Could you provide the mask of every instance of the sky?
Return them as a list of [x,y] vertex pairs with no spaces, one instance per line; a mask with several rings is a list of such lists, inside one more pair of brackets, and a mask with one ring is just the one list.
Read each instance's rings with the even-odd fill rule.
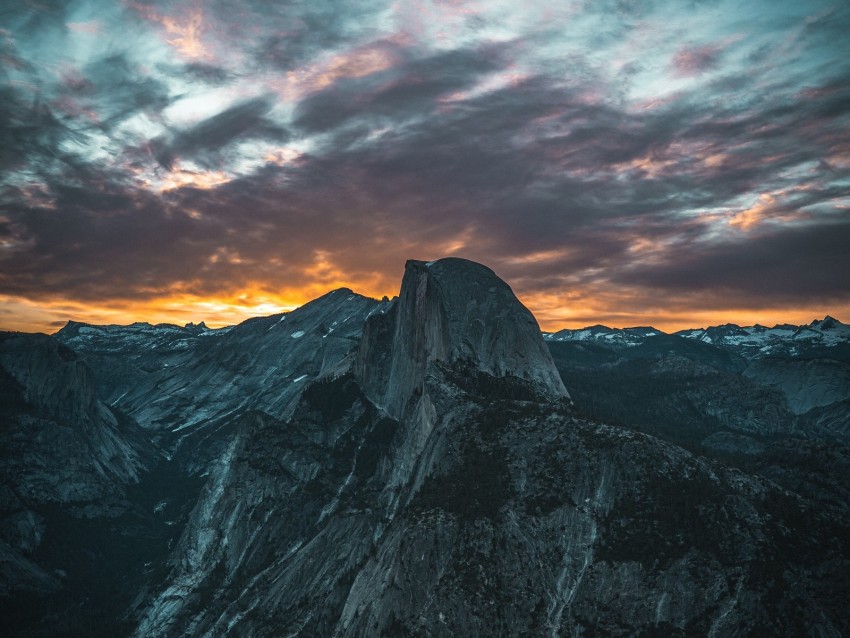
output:
[[652,325],[669,330],[723,323],[807,323],[828,313],[850,322],[850,2],[846,0],[535,0],[294,0],[0,0],[0,329],[53,332],[70,319],[95,323],[206,321],[212,327],[291,309],[343,285],[370,296],[397,295],[405,260],[460,256],[484,263],[506,280],[546,330],[602,323],[612,326]]

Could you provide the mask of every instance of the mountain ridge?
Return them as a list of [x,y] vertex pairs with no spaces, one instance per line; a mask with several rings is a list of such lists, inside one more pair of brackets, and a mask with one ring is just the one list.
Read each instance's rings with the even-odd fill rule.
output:
[[[750,359],[712,343],[643,329],[621,333],[640,342],[628,347],[589,341],[545,341],[536,321],[492,270],[472,261],[408,262],[398,299],[376,301],[338,290],[288,314],[253,319],[221,332],[140,325],[36,337],[70,358],[90,382],[67,385],[74,402],[95,393],[101,408],[131,419],[156,456],[121,493],[134,517],[101,518],[97,508],[70,508],[60,517],[37,519],[24,536],[12,530],[23,520],[14,502],[0,509],[0,551],[8,547],[40,568],[69,572],[51,599],[31,594],[31,615],[13,615],[13,625],[28,635],[85,634],[77,613],[84,598],[102,610],[114,635],[199,637],[207,635],[382,636],[432,635],[747,635],[757,631],[837,636],[850,630],[846,606],[833,593],[850,589],[850,517],[844,478],[850,467],[846,400],[821,381],[844,367],[785,357]],[[46,390],[23,395],[15,384],[0,386],[0,397],[10,396],[14,418],[37,397],[65,396],[51,380],[64,365],[57,354],[29,384]],[[829,403],[794,414],[786,390],[756,374],[755,363],[771,374],[804,379],[800,409],[819,396]],[[132,572],[109,592],[98,588],[97,560]],[[84,513],[96,514],[94,543],[77,533],[58,543],[64,530],[88,530]],[[18,599],[0,597],[0,610],[14,610]],[[0,356],[1,378],[17,369]],[[143,549],[126,555],[125,538]]]

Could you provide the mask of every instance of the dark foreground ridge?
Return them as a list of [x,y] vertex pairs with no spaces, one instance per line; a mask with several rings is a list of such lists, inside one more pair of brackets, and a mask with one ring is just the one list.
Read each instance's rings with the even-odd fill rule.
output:
[[[748,357],[707,341],[645,330],[613,338],[543,340],[534,318],[490,268],[453,258],[407,264],[397,300],[377,302],[340,289],[288,314],[256,319],[228,329],[138,324],[122,327],[73,324],[55,336],[13,335],[0,338],[0,415],[4,430],[0,467],[0,603],[7,635],[218,636],[338,636],[849,635],[850,617],[842,593],[850,590],[848,405],[835,381],[846,363],[841,358]],[[788,394],[792,378],[802,379],[814,389]]]

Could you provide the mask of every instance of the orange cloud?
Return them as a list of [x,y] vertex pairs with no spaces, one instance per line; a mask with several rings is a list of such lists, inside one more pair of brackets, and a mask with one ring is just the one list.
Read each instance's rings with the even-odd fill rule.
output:
[[756,204],[745,210],[735,214],[728,222],[730,226],[734,226],[744,231],[748,231],[762,223],[767,218],[769,218],[769,214],[776,201],[774,197],[768,194],[761,194]]
[[148,20],[159,24],[164,28],[166,35],[166,41],[185,57],[197,61],[211,59],[213,56],[203,44],[202,37],[206,29],[203,13],[197,2],[187,14],[179,17],[162,15],[156,12],[153,8],[138,4],[134,4],[134,8]]
[[553,262],[562,259],[568,255],[568,251],[564,250],[547,250],[545,251],[539,251],[523,255],[510,257],[504,260],[506,263],[514,265],[536,264]]
[[[760,195],[757,201],[753,206],[735,214],[728,220],[728,224],[742,231],[747,232],[763,224],[771,222],[790,222],[808,219],[810,215],[803,211],[793,211],[783,210],[776,196],[765,193]],[[806,190],[804,189],[792,189],[796,190]]]
[[181,169],[171,171],[165,175],[159,187],[160,192],[164,192],[188,186],[204,190],[213,188],[231,181],[232,177],[223,171],[193,171]]
[[134,173],[144,187],[155,192],[162,193],[185,187],[190,187],[202,190],[208,190],[229,182],[233,179],[233,175],[219,170],[193,170],[182,166],[179,162],[175,162],[173,168],[168,171],[157,170],[152,172],[129,168],[127,170]]
[[361,78],[385,70],[391,66],[393,62],[392,58],[387,51],[381,48],[373,48],[367,47],[331,57],[326,63],[318,68],[318,73],[313,77],[312,90],[319,90],[328,86],[343,78]]
[[310,93],[324,89],[343,79],[355,79],[368,76],[385,70],[393,66],[396,60],[390,48],[381,44],[372,44],[329,56],[319,62],[287,72],[283,77],[269,81],[285,100],[295,101]]
[[267,163],[282,166],[291,164],[297,161],[302,155],[301,151],[286,147],[282,147],[280,148],[272,149],[265,153],[264,159]]

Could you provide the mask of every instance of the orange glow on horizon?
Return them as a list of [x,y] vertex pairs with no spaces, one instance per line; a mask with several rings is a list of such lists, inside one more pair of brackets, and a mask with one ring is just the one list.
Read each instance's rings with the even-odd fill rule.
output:
[[[35,301],[8,296],[0,296],[3,313],[0,317],[1,330],[54,333],[69,320],[98,325],[110,324],[125,325],[137,322],[180,324],[205,322],[210,329],[238,324],[252,317],[265,316],[291,311],[334,289],[351,286],[341,282],[326,289],[311,285],[277,294],[262,290],[245,290],[213,297],[179,294],[148,300],[115,300],[98,304],[87,304],[77,301],[62,299]],[[381,294],[365,296],[381,298]]]
[[563,329],[578,329],[598,324],[616,328],[650,326],[668,333],[694,328],[702,328],[730,323],[745,326],[759,324],[769,327],[784,323],[805,325],[828,314],[841,320],[850,317],[850,302],[830,303],[813,303],[809,305],[761,308],[741,306],[714,309],[710,308],[688,307],[689,299],[670,298],[650,306],[641,307],[639,296],[623,295],[618,297],[601,295],[589,291],[585,294],[576,292],[566,301],[564,295],[553,295],[545,293],[517,294],[535,316],[542,330],[546,332],[553,332]]
[[[334,281],[311,284],[274,293],[259,288],[206,297],[188,294],[176,294],[148,300],[115,300],[94,304],[65,299],[35,301],[11,296],[0,296],[0,330],[54,333],[70,320],[99,325],[110,324],[125,325],[137,322],[183,324],[205,322],[210,329],[237,324],[250,318],[291,311],[335,289],[346,287],[359,294],[377,299],[398,294],[398,290],[385,290],[376,281],[365,287],[331,277]],[[625,302],[618,304],[611,298],[577,291],[567,295],[539,293],[524,294],[517,290],[520,300],[532,311],[543,331],[552,332],[565,328],[576,329],[598,324],[614,327],[652,326],[666,332],[731,323],[743,326],[757,324],[772,326],[779,323],[806,324],[827,314],[846,320],[850,315],[850,303],[779,308],[690,309],[670,299],[670,307],[643,308]]]

